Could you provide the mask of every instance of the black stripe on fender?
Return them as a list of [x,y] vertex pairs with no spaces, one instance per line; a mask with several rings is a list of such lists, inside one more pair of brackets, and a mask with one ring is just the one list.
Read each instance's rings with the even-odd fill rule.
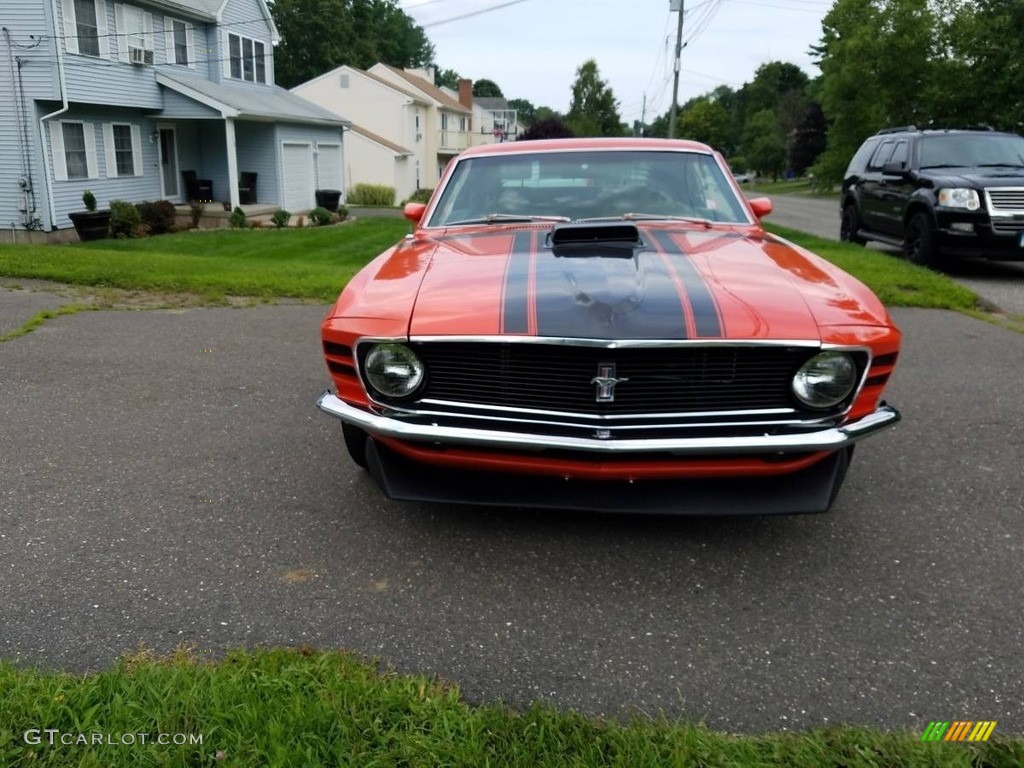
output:
[[530,230],[521,230],[514,234],[504,283],[502,315],[502,332],[512,334],[524,334],[529,332],[529,299],[528,292],[530,263],[534,233]]
[[686,254],[682,253],[678,245],[672,238],[670,232],[649,230],[646,235],[653,238],[668,258],[670,263],[682,282],[694,317],[696,336],[701,337],[721,337],[723,332],[721,321],[717,305],[704,279]]

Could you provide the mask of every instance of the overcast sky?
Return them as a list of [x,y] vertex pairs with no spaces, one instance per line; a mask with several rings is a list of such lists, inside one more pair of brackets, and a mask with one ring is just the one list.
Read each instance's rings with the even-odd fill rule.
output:
[[[640,119],[646,94],[647,122],[670,109],[672,96],[672,65],[678,15],[669,11],[670,0],[399,0],[402,7],[425,31],[435,47],[437,64],[474,80],[486,78],[497,82],[507,98],[526,98],[536,106],[546,106],[564,112],[568,110],[576,69],[589,58],[596,59],[601,77],[612,87],[625,123]],[[774,60],[793,62],[813,77],[820,74],[808,55],[808,48],[820,40],[822,19],[833,0],[685,0],[679,103],[725,84],[737,89],[752,78],[759,64]],[[447,20],[481,11],[464,19]]]

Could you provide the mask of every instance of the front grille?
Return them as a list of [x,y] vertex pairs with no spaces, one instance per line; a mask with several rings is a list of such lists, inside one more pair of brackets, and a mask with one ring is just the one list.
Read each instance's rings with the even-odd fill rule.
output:
[[[427,384],[416,400],[444,401],[496,408],[545,410],[597,416],[787,409],[791,418],[795,404],[790,393],[791,378],[801,364],[818,351],[814,348],[774,346],[729,347],[725,346],[608,349],[527,343],[430,342],[413,345],[428,370]],[[616,383],[613,402],[597,402],[597,385],[591,381],[598,375],[600,366],[614,363]]]
[[989,201],[989,210],[993,213],[1019,213],[1024,214],[1024,187],[1006,187],[1004,188],[990,188],[986,190]]

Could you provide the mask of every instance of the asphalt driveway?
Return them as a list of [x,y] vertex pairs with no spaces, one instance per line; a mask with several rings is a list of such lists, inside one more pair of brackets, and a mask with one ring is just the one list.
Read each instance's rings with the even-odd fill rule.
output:
[[1022,531],[1024,439],[1018,385],[1024,337],[950,312],[896,310],[906,336],[905,351],[890,394],[906,415],[899,427],[861,446],[835,510],[826,516],[733,520],[611,517],[393,503],[382,498],[370,480],[344,458],[339,425],[315,410],[312,400],[329,382],[318,352],[319,307],[87,312],[57,319],[0,347],[0,658],[79,671],[100,668],[142,643],[163,652],[184,641],[214,652],[236,645],[302,644],[353,649],[404,670],[436,674],[459,683],[470,700],[501,700],[520,706],[537,699],[593,713],[665,713],[740,732],[845,722],[921,729],[930,719],[994,719],[1000,732],[1024,730]]

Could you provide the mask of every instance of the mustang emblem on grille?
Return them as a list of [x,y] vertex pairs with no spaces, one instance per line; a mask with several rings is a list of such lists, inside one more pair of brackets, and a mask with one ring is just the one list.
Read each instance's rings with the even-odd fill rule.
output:
[[629,381],[629,378],[615,378],[616,367],[614,363],[601,363],[598,367],[598,374],[590,381],[597,386],[596,397],[596,402],[610,402],[614,401],[615,386],[619,383]]

